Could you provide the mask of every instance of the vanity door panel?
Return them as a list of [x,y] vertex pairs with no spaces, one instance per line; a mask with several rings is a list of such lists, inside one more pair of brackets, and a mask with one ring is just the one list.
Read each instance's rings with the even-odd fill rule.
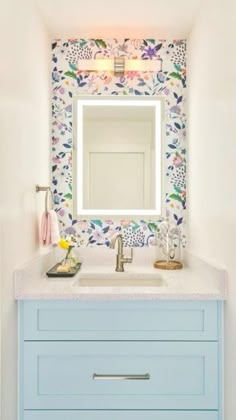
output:
[[200,412],[188,411],[177,411],[173,412],[169,411],[164,412],[152,411],[106,411],[56,411],[46,411],[25,411],[24,416],[24,420],[218,420],[218,415],[217,411],[204,411]]
[[192,409],[205,410],[209,409],[213,410],[218,408],[218,374],[217,343],[211,342],[109,342],[24,342],[24,349],[24,409],[80,409],[89,410],[136,409],[183,410]]
[[218,307],[216,301],[135,301],[90,301],[86,302],[80,301],[31,301],[26,304],[22,305],[24,340],[148,340],[188,340],[217,340],[217,317]]

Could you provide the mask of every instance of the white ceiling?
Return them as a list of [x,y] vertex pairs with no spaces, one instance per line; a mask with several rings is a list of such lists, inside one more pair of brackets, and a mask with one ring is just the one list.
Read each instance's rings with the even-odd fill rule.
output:
[[126,121],[126,120],[135,122],[140,121],[153,121],[155,112],[155,107],[134,106],[130,105],[126,106],[121,106],[117,107],[113,106],[97,106],[93,105],[95,106],[84,107],[83,112],[84,112],[84,116],[88,121],[95,120],[105,121],[110,120],[115,121],[119,120]]
[[35,0],[50,34],[54,38],[69,38],[73,37],[84,38],[171,38],[177,38],[186,37],[190,31],[195,17],[202,0],[116,0],[40,0]]

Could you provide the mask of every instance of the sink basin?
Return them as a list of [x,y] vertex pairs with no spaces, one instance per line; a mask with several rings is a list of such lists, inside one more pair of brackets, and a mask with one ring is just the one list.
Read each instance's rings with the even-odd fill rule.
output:
[[82,287],[144,287],[160,287],[167,286],[166,282],[160,275],[156,270],[151,267],[146,269],[140,268],[130,268],[123,272],[118,272],[114,271],[114,267],[106,266],[100,267],[88,267],[90,268],[81,272],[76,281],[76,285]]
[[84,287],[159,287],[164,285],[164,281],[160,278],[152,279],[132,279],[126,280],[128,279],[101,279],[83,278],[83,277],[79,279],[79,286]]

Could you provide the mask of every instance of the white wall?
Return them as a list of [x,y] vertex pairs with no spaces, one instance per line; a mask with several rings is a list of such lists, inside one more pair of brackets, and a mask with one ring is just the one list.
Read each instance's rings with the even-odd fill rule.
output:
[[235,183],[236,175],[235,171],[236,163],[236,85],[235,81],[236,61],[236,5],[235,0],[210,0],[204,2],[189,39],[188,53],[189,57],[188,69],[189,81],[189,101],[188,130],[189,140],[188,163],[188,204],[189,236],[190,249],[199,255],[225,266],[229,276],[229,298],[225,306],[225,420],[235,419],[236,407],[235,391],[236,387],[236,247],[236,190]]
[[33,256],[39,250],[38,233],[38,226],[39,216],[43,208],[43,193],[36,195],[35,190],[35,184],[49,184],[49,154],[50,148],[49,133],[50,103],[49,98],[50,62],[49,58],[50,44],[46,31],[39,17],[39,13],[34,8],[34,2],[30,0],[8,0],[1,3],[0,26],[1,52],[0,69],[0,190],[1,203],[0,207],[1,279],[1,318],[2,322],[1,361],[1,420],[16,420],[17,401],[17,307],[14,297],[13,279],[12,274],[15,267],[23,263]]

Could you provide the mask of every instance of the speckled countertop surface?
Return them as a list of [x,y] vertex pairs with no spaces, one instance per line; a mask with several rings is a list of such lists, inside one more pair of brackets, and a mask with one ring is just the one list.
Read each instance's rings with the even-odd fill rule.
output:
[[[183,270],[166,271],[153,268],[153,261],[155,261],[155,250],[151,248],[138,248],[134,250],[134,260],[132,264],[125,264],[125,273],[115,273],[115,251],[104,248],[78,249],[78,256],[83,264],[80,272],[72,278],[48,278],[45,273],[57,262],[61,260],[64,256],[58,249],[36,257],[27,264],[14,272],[15,292],[15,299],[20,300],[30,299],[71,300],[77,299],[86,300],[100,299],[113,300],[123,299],[130,300],[225,300],[227,296],[227,273],[223,268],[215,266],[192,255],[185,253],[185,262]],[[106,281],[110,286],[96,286],[96,279]],[[93,279],[92,286],[86,286],[82,283],[82,279]],[[151,282],[160,282],[161,286],[153,286]],[[137,279],[141,281],[142,286],[136,284]],[[122,286],[127,280],[129,285]],[[110,278],[112,286],[108,283]],[[134,286],[131,285],[135,278]]]

